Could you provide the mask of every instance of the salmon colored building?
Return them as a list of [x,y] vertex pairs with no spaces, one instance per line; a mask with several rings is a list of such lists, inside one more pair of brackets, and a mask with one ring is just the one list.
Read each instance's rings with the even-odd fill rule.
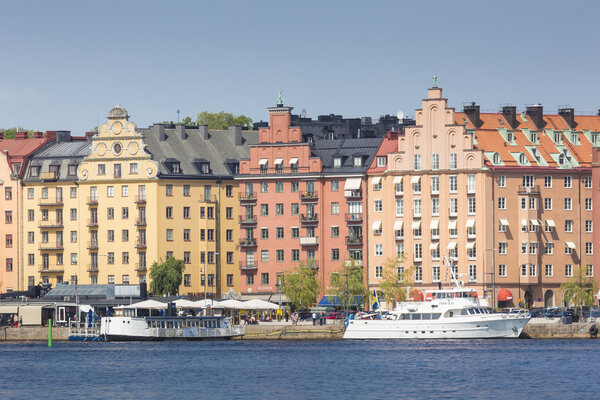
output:
[[250,159],[240,160],[240,175],[234,178],[239,181],[240,193],[240,264],[242,293],[253,296],[257,295],[276,300],[272,295],[278,292],[278,286],[285,271],[300,263],[306,263],[317,269],[323,293],[327,293],[332,272],[340,269],[345,260],[353,259],[362,264],[366,246],[366,219],[363,209],[365,189],[365,173],[381,142],[381,138],[302,141],[301,128],[291,124],[291,108],[280,104],[268,109],[270,113],[270,126],[259,130],[259,144],[250,147]]
[[572,277],[577,267],[585,268],[587,276],[597,278],[594,263],[594,205],[598,200],[593,185],[600,185],[600,174],[592,176],[592,150],[600,158],[593,147],[598,143],[600,116],[575,116],[573,109],[560,109],[557,115],[544,115],[542,105],[530,106],[519,114],[514,106],[505,106],[499,113],[482,113],[474,102],[459,113],[448,107],[440,88],[430,88],[421,110],[416,110],[416,124],[398,137],[398,151],[388,153],[388,169],[374,168],[369,169],[369,219],[377,222],[369,233],[369,241],[375,249],[369,259],[369,286],[377,287],[385,259],[403,253],[407,264],[415,267],[415,286],[426,289],[449,283],[450,275],[444,261],[448,260],[465,285],[475,288],[495,305],[555,306],[563,303],[559,285]]
[[1,206],[0,227],[0,293],[11,291],[22,291],[28,288],[22,284],[23,268],[20,258],[22,223],[22,191],[21,180],[29,156],[42,146],[56,137],[56,132],[48,132],[44,134],[40,132],[34,133],[30,139],[27,132],[17,132],[14,139],[6,139],[0,132],[0,202]]

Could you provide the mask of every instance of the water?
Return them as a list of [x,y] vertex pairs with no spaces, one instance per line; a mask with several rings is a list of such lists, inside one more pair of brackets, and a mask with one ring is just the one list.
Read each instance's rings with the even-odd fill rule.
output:
[[600,340],[458,340],[454,341],[240,341],[129,343],[57,343],[50,349],[44,343],[0,343],[0,399],[48,398],[53,399],[159,399],[172,398],[195,399],[211,398],[218,399],[322,399],[459,398],[497,398],[502,399],[525,398],[597,398],[600,388],[598,381]]

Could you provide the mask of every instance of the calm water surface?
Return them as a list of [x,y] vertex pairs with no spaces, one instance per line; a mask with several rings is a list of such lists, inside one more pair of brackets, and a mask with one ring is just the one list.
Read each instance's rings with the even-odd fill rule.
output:
[[458,340],[450,341],[237,341],[138,343],[55,343],[52,349],[41,343],[0,343],[0,399],[97,399],[108,398],[137,399],[195,398],[236,399],[303,399],[482,398],[521,399],[563,398],[580,398],[591,399],[600,397],[600,340]]

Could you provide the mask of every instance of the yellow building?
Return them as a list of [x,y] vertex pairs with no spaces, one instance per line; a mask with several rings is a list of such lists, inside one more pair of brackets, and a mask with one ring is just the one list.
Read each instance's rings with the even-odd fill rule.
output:
[[151,264],[170,256],[184,260],[186,267],[180,293],[213,293],[217,296],[230,289],[239,290],[236,243],[238,238],[237,219],[237,190],[231,177],[238,165],[236,160],[245,156],[253,133],[246,133],[245,139],[238,126],[226,131],[209,131],[204,127],[159,124],[147,129],[137,129],[124,108],[117,106],[110,111],[107,123],[100,126],[98,134],[83,138],[72,138],[68,132],[58,132],[57,140],[34,154],[25,178],[23,245],[24,266],[28,284],[36,284],[40,281],[55,284],[68,280],[84,284],[135,284],[148,281]]

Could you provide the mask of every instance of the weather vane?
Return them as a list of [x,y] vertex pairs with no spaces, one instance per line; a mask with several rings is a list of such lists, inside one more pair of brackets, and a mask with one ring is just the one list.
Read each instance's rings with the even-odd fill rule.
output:
[[279,91],[278,92],[277,105],[278,105],[282,106],[283,104],[282,92],[281,90]]

